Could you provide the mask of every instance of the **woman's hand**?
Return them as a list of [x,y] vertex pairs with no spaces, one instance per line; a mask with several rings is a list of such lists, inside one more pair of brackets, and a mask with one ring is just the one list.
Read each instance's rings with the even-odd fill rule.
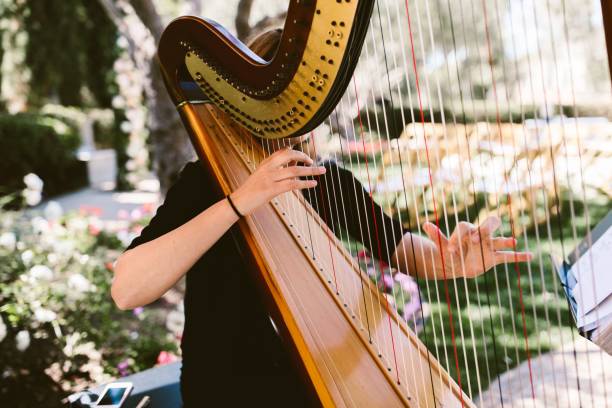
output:
[[[256,171],[230,196],[239,211],[244,215],[249,214],[262,205],[269,202],[273,198],[280,194],[293,190],[312,188],[317,185],[317,180],[303,180],[299,177],[315,176],[324,174],[326,170],[323,166],[313,166],[313,160],[305,154],[299,151],[284,148],[276,152],[261,162]],[[296,165],[303,162],[307,166]]]
[[442,268],[440,254],[443,253],[446,272],[446,278],[457,278],[461,277],[472,278],[479,276],[500,263],[527,262],[532,259],[532,254],[528,252],[517,252],[508,249],[516,249],[516,239],[507,237],[493,237],[493,233],[498,229],[501,223],[500,219],[495,216],[490,216],[479,226],[466,222],[460,222],[449,239],[432,223],[428,222],[424,224],[423,228],[425,232],[435,245],[436,257],[436,268],[441,271],[435,275],[441,275]]

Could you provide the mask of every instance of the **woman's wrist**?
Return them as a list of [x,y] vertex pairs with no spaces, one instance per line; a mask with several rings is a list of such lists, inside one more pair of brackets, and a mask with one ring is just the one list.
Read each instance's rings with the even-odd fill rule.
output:
[[245,213],[244,215],[237,207],[234,201],[231,196],[231,194],[227,194],[226,199],[228,202],[230,206],[238,218],[240,218],[244,217]]

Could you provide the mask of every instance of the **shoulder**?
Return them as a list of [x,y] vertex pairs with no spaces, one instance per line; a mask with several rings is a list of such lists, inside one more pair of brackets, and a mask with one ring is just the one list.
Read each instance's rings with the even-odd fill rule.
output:
[[214,191],[209,178],[201,162],[197,160],[186,163],[174,182],[166,194],[165,203],[175,203],[178,201],[182,202],[186,199],[190,202],[199,206],[204,205],[211,205],[210,201],[214,198]]

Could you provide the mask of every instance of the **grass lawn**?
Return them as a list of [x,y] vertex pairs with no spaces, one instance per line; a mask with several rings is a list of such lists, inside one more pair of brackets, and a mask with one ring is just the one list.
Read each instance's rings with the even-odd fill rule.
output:
[[[478,278],[469,280],[428,281],[420,280],[418,284],[429,307],[429,317],[419,336],[438,360],[461,385],[464,390],[473,398],[488,388],[499,375],[525,361],[528,355],[533,358],[569,343],[579,334],[576,330],[560,283],[551,265],[550,254],[565,255],[575,247],[573,226],[578,242],[587,232],[584,203],[574,198],[574,218],[571,214],[568,192],[561,192],[561,214],[552,206],[549,226],[546,222],[535,226],[526,219],[521,221],[523,225],[531,225],[518,236],[519,250],[524,249],[526,240],[530,251],[534,252],[534,259],[529,265],[521,264],[518,269],[520,276],[520,291],[518,274],[514,264],[502,265]],[[589,199],[588,205],[590,229],[609,212],[609,197],[602,194]],[[478,214],[484,206],[484,197],[478,197],[475,203],[457,215],[459,220],[469,219],[465,213]],[[459,374],[457,370],[450,325],[449,308],[446,299],[446,288],[449,294]],[[354,165],[350,170],[367,185],[367,175],[363,166]],[[380,204],[387,205],[394,199],[387,194],[374,197]],[[510,237],[509,219],[504,219],[501,233]],[[454,214],[449,214],[449,231],[454,230]],[[567,359],[567,372],[574,369],[573,361]],[[441,230],[446,230],[445,221],[441,219]],[[408,213],[403,213],[402,218],[406,224]],[[525,386],[530,382],[526,377]]]

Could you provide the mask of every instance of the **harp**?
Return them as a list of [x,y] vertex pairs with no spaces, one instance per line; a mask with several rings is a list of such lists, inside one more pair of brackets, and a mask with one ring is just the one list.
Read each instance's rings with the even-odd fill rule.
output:
[[[214,22],[194,17],[182,17],[169,24],[160,41],[158,55],[167,90],[176,105],[202,162],[216,181],[219,195],[235,190],[283,138],[311,133],[315,150],[321,124],[349,166],[361,169],[370,193],[383,195],[374,182],[386,183],[395,171],[401,186],[394,191],[385,207],[403,220],[406,230],[418,234],[423,221],[432,220],[448,233],[460,219],[476,223],[488,214],[499,214],[508,233],[538,254],[529,266],[501,265],[474,281],[462,279],[433,282],[417,279],[424,302],[439,306],[432,310],[420,333],[393,307],[395,288],[381,294],[379,278],[385,280],[385,271],[375,262],[380,273],[371,279],[343,242],[344,234],[327,226],[335,216],[341,225],[351,221],[342,211],[342,196],[318,214],[301,193],[285,193],[240,222],[243,248],[269,302],[270,313],[322,406],[413,407],[490,406],[538,398],[558,405],[583,366],[577,344],[550,386],[542,379],[553,339],[578,336],[566,321],[569,314],[559,282],[545,254],[560,243],[562,256],[598,218],[589,212],[583,175],[556,168],[554,163],[575,158],[581,171],[610,153],[591,145],[590,150],[581,145],[585,125],[578,119],[576,100],[562,98],[562,90],[575,95],[572,85],[562,89],[559,78],[572,77],[572,41],[565,0],[547,0],[545,5],[532,2],[421,0],[406,2],[398,0],[291,0],[277,54],[267,62]],[[536,31],[536,52],[528,52],[523,61],[530,74],[521,76],[517,60],[495,56],[495,39],[503,38],[515,49],[537,23],[547,28]],[[368,79],[378,84],[361,93],[354,69],[363,59],[377,62]],[[520,391],[498,375],[521,363]],[[605,354],[586,357],[589,367],[604,376]],[[546,43],[552,50],[552,74],[546,71],[541,57]],[[610,176],[597,187],[610,205]],[[460,59],[475,61],[470,71],[462,71]],[[444,56],[434,70],[428,53]],[[490,84],[484,97],[475,95],[487,78]],[[436,27],[445,27],[446,37],[438,40],[433,33]],[[452,95],[457,106],[445,106],[445,92]],[[609,29],[609,5],[604,0],[604,21]],[[559,18],[561,32],[553,31],[553,14]],[[585,402],[592,397],[584,387],[578,392]],[[537,327],[539,313],[546,316],[543,327]],[[550,119],[564,109],[574,113]],[[608,78],[604,101],[610,105]],[[573,177],[580,179],[576,191],[571,187]],[[569,216],[569,235],[562,218]],[[537,22],[541,12],[549,23]],[[517,99],[518,111],[508,109]],[[598,46],[605,48],[600,32]],[[578,200],[584,210],[575,211]]]

